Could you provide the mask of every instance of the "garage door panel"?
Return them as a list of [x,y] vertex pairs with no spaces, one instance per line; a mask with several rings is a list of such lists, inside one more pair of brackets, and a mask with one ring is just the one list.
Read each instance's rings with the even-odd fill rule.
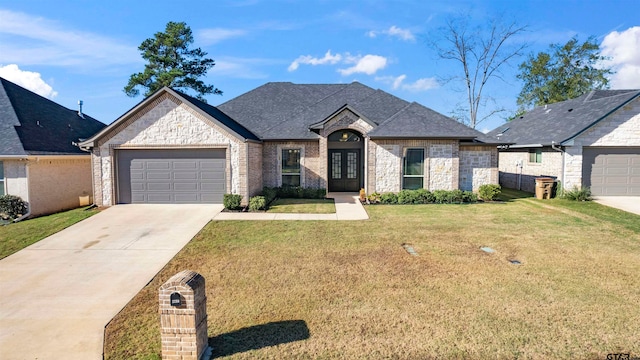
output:
[[640,194],[640,148],[635,147],[619,148],[589,148],[583,148],[583,184],[591,188],[591,192],[595,195],[636,195]]
[[118,192],[118,202],[123,203],[222,203],[223,196],[226,191],[225,161],[226,157],[224,149],[164,149],[162,150],[117,150]]

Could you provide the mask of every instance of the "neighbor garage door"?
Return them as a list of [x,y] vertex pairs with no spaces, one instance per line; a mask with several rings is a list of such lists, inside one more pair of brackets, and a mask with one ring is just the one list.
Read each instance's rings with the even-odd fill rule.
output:
[[118,203],[222,203],[222,199],[225,192],[225,149],[204,149],[166,150],[116,150],[118,181]]
[[614,195],[625,196],[640,195],[640,148],[633,148],[583,148],[583,179],[585,186],[589,186],[593,195],[609,196]]

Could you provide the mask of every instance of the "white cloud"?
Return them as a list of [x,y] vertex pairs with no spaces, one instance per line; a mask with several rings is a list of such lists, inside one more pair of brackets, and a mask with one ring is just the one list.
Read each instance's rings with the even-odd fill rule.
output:
[[215,65],[208,73],[208,75],[213,76],[212,80],[215,84],[216,79],[223,77],[247,79],[263,79],[268,78],[268,74],[257,69],[265,65],[282,65],[282,61],[262,58],[250,58],[228,57],[219,57],[221,58],[216,58]]
[[53,88],[42,79],[40,73],[22,70],[15,64],[11,64],[4,66],[0,65],[0,77],[4,78],[33,92],[40,95],[51,99],[57,96],[58,94]]
[[635,26],[621,32],[614,31],[605,36],[600,46],[602,55],[612,58],[604,63],[606,66],[610,66],[617,72],[611,78],[611,87],[615,89],[619,89],[640,88],[640,26]]
[[367,32],[367,36],[373,38],[377,37],[378,34],[382,34],[398,38],[405,41],[415,41],[415,37],[411,31],[407,29],[403,29],[393,25],[389,29],[380,31],[376,31],[372,30]]
[[238,37],[242,36],[246,34],[246,30],[235,29],[213,28],[208,29],[203,29],[198,32],[198,40],[204,44],[209,45],[217,43],[231,38]]
[[439,87],[438,81],[434,78],[421,78],[412,83],[408,84],[403,84],[402,89],[415,92],[428,90],[435,89]]
[[390,84],[394,90],[399,89],[410,91],[414,92],[425,91],[437,88],[440,86],[438,82],[435,78],[423,78],[419,79],[412,83],[404,83],[404,80],[408,77],[404,74],[396,77],[392,76],[375,77],[375,80],[382,82],[386,84]]
[[[387,63],[387,59],[383,56],[375,55],[368,54],[358,59],[355,65],[351,67],[345,69],[341,69],[337,70],[344,76],[347,76],[356,73],[363,73],[369,75],[371,75],[382,69],[386,67]],[[353,62],[357,57],[351,57],[347,59],[349,62]]]
[[289,65],[288,70],[291,72],[297,70],[300,64],[317,65],[331,64],[335,64],[339,62],[343,59],[342,55],[338,54],[332,55],[329,49],[322,58],[316,58],[309,55],[300,56]]
[[57,22],[23,13],[0,9],[0,63],[18,63],[22,65],[42,65],[92,68],[118,64],[130,64],[142,61],[138,52],[137,46],[124,44],[119,40],[96,34],[68,28]]

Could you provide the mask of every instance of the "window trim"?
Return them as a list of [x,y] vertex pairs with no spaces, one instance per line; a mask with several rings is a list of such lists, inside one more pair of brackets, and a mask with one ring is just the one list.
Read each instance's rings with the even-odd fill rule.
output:
[[[412,179],[417,178],[421,179],[422,184],[420,188],[424,188],[425,184],[425,178],[426,170],[425,172],[426,160],[426,149],[423,147],[407,147],[403,149],[402,166],[402,170],[401,177],[402,175],[401,188],[402,190],[406,189],[405,184],[405,179],[410,178]],[[421,174],[414,175],[410,175],[406,174],[407,164],[407,153],[411,150],[417,150],[422,151],[422,159]]]
[[[277,157],[278,161],[277,170],[277,182],[278,186],[283,186],[283,176],[299,176],[300,180],[300,186],[305,187],[304,165],[304,156],[305,150],[304,146],[300,145],[288,145],[284,146],[277,146]],[[282,161],[283,161],[283,152],[290,150],[299,150],[299,173],[284,173]]]
[[0,160],[0,183],[1,181],[0,188],[0,196],[2,196],[6,195],[6,182],[4,165],[4,161],[2,160]]
[[[528,153],[529,155],[528,162],[531,164],[541,164],[542,162],[542,149],[530,149]],[[532,160],[533,157],[533,162]]]

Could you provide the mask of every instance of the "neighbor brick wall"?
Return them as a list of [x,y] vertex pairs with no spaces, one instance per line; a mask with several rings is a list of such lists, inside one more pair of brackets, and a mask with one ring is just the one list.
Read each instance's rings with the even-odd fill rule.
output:
[[529,150],[511,149],[499,152],[499,160],[500,182],[501,186],[514,189],[518,189],[518,175],[520,171],[516,165],[519,161],[523,164],[520,182],[520,190],[531,192],[535,192],[535,177],[552,177],[561,180],[562,175],[561,171],[562,167],[562,153],[547,147],[542,149],[541,163],[533,163],[529,162]]
[[582,147],[640,147],[640,98],[637,98],[628,104],[617,110],[599,123],[574,139],[574,145],[567,148],[565,163],[565,188],[579,187],[583,185],[582,176]]
[[43,215],[80,207],[80,196],[90,196],[92,192],[91,161],[89,156],[79,159],[62,159],[40,158],[28,161],[29,202],[32,215]]

